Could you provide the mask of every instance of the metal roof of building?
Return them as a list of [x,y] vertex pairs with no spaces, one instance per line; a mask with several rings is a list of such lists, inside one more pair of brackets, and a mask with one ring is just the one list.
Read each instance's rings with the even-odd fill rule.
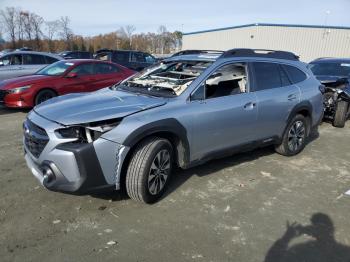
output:
[[204,33],[211,32],[227,30],[241,28],[256,26],[266,26],[285,27],[291,27],[308,28],[312,28],[331,29],[350,29],[350,27],[340,26],[311,25],[291,24],[279,24],[261,23],[251,23],[253,24],[248,24],[235,26],[219,28],[207,30],[198,31],[186,33],[182,34],[184,35],[188,35]]

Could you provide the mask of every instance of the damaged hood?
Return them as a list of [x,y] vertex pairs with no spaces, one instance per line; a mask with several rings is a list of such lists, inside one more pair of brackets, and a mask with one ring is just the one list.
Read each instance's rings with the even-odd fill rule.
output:
[[121,91],[117,91],[106,88],[96,92],[88,93],[80,93],[65,95],[51,99],[35,107],[34,111],[40,115],[52,121],[65,125],[81,124],[117,118],[121,118],[128,115],[166,104],[167,100],[168,99],[134,94]]

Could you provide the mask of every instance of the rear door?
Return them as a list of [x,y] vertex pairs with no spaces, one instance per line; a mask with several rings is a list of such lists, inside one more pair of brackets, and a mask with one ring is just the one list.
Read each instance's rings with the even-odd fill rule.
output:
[[110,86],[119,82],[125,78],[124,71],[115,65],[108,63],[95,63],[94,66],[94,75],[91,76],[91,83],[89,86],[89,91],[93,91],[106,87]]
[[45,56],[36,54],[23,54],[23,60],[22,71],[24,75],[27,75],[32,74],[36,72],[40,69],[46,66],[47,63],[45,59]]
[[112,60],[113,62],[124,66],[130,68],[130,52],[126,51],[115,51],[114,53],[113,51]]
[[300,102],[300,91],[297,86],[293,85],[285,71],[279,63],[267,62],[252,62],[253,67],[254,83],[251,90],[256,94],[258,105],[258,112],[257,131],[256,133],[257,139],[267,139],[267,140],[281,136],[286,126],[288,118],[292,110]]

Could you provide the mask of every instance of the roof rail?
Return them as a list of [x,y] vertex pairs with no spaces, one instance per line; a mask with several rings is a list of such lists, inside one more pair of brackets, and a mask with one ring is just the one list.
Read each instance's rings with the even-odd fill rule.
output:
[[211,50],[193,49],[189,49],[185,50],[182,50],[175,53],[170,56],[173,57],[181,55],[186,55],[209,54],[223,54],[224,52],[225,51],[217,50]]
[[291,52],[285,51],[274,50],[260,49],[236,48],[238,49],[232,49],[225,52],[224,52],[220,58],[235,57],[258,57],[273,58],[291,60],[299,60],[299,56]]

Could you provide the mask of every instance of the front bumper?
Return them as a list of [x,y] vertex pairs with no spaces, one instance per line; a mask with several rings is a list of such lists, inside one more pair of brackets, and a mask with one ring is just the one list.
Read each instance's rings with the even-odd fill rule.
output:
[[33,107],[32,96],[27,92],[28,93],[24,93],[12,94],[7,92],[7,90],[0,90],[0,103],[10,108],[29,108]]
[[[102,138],[98,139],[92,143],[75,143],[66,139],[56,137],[55,130],[63,127],[38,115],[33,111],[28,115],[28,119],[24,125],[24,137],[23,142],[24,146],[25,158],[27,165],[33,174],[40,182],[44,186],[49,190],[56,191],[74,193],[83,193],[110,188],[119,189],[119,180],[121,169],[121,164],[127,152],[127,148],[119,144]],[[45,133],[47,136],[47,141],[44,147],[40,143],[36,144],[38,138],[45,139]]]
[[51,152],[50,156],[45,157],[50,160],[45,160],[39,164],[33,157],[25,146],[25,157],[27,165],[34,175],[40,182],[44,186],[48,189],[54,191],[77,193],[82,193],[113,187],[113,185],[109,185],[105,179],[92,144],[64,144],[59,146]]

